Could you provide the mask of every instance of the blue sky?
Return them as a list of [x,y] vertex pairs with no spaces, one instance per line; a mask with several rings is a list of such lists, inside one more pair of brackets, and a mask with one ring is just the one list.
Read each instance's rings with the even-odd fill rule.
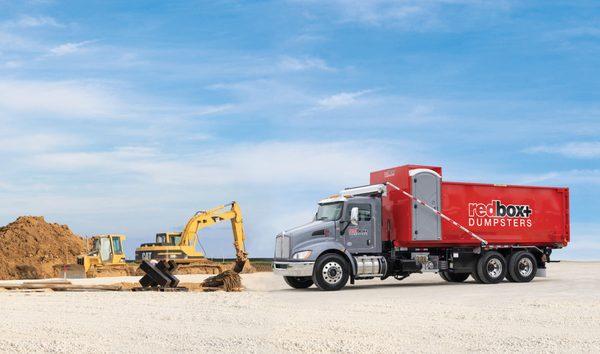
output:
[[[600,73],[600,6],[594,1],[553,1],[545,2],[448,0],[402,1],[375,0],[303,1],[36,1],[17,2],[0,0],[0,216],[2,225],[23,214],[45,215],[48,220],[69,224],[75,232],[86,235],[109,232],[127,233],[129,257],[138,243],[152,239],[155,232],[180,228],[194,211],[237,199],[244,210],[249,249],[252,256],[271,256],[274,233],[310,220],[317,200],[347,186],[367,183],[369,171],[407,163],[441,164],[445,179],[571,187],[572,245],[559,256],[570,259],[600,259]],[[230,256],[230,236],[225,225],[206,232],[203,243],[210,256]]]

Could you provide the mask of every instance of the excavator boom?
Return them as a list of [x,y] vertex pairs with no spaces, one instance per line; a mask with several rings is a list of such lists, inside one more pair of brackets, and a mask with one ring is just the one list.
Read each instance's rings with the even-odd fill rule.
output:
[[198,231],[205,228],[220,222],[230,220],[232,228],[234,240],[233,244],[236,252],[236,262],[233,270],[237,273],[241,272],[247,260],[247,253],[245,249],[245,235],[243,225],[243,220],[241,210],[238,203],[234,201],[228,204],[216,207],[207,211],[201,211],[195,214],[188,222],[185,227],[181,237],[180,246],[195,246],[198,241]]

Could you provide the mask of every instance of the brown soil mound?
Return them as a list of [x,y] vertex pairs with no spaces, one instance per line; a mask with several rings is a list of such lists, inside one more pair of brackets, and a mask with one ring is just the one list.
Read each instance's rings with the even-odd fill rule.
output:
[[33,279],[53,277],[54,273],[53,266],[59,264],[76,263],[76,256],[85,252],[84,239],[72,233],[68,226],[45,222],[43,217],[24,216],[11,223],[0,228],[0,279]]
[[203,287],[218,288],[223,288],[226,292],[235,291],[242,291],[242,284],[240,274],[236,273],[231,270],[228,270],[215,276],[210,277],[204,280],[202,284]]

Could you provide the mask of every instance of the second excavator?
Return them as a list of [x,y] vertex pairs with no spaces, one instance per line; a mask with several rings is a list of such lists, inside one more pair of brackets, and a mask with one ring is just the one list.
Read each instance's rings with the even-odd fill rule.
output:
[[190,218],[182,232],[172,233],[174,232],[160,233],[156,235],[156,242],[143,244],[135,250],[136,263],[145,260],[173,260],[179,265],[178,270],[179,274],[192,273],[204,273],[215,274],[220,273],[224,270],[222,266],[207,259],[204,254],[196,249],[198,242],[198,231],[205,228],[223,221],[230,221],[232,227],[234,242],[233,244],[236,252],[236,260],[232,271],[240,274],[248,260],[247,254],[244,243],[245,237],[241,210],[238,203],[234,201],[228,204],[219,206],[209,210],[197,212]]

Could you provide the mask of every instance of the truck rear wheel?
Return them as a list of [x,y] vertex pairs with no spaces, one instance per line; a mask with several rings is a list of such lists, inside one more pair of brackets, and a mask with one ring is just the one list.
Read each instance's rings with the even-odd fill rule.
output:
[[477,273],[482,282],[489,284],[493,284],[501,282],[506,276],[507,268],[506,262],[503,256],[499,253],[495,251],[487,252],[481,256],[477,263]]
[[512,281],[517,282],[528,282],[532,280],[535,276],[537,271],[537,263],[535,258],[530,252],[526,251],[520,251],[511,255],[508,261],[508,269],[507,278]]
[[313,274],[313,281],[320,290],[332,291],[333,290],[338,290],[344,287],[349,279],[350,271],[349,265],[345,258],[338,254],[327,254],[320,257],[316,262]]
[[284,276],[284,281],[291,287],[295,289],[304,289],[308,288],[314,284],[314,283],[311,277],[304,277]]
[[442,271],[441,273],[440,271],[440,276],[445,280],[449,282],[463,282],[468,278],[470,274],[468,273],[457,273],[449,271]]

